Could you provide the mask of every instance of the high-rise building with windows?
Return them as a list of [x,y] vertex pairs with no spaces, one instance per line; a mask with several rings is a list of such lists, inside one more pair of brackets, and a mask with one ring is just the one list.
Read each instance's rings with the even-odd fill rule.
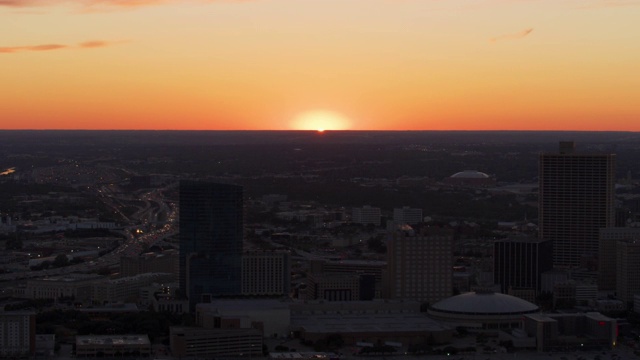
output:
[[539,293],[541,289],[541,273],[552,270],[552,245],[551,241],[542,239],[526,237],[515,237],[497,241],[494,244],[494,283],[501,285],[501,293],[508,293],[510,288],[519,289],[529,289]]
[[388,242],[387,249],[387,284],[386,297],[394,299],[407,299],[427,302],[431,304],[451,296],[453,292],[453,237],[451,233],[443,230],[418,234],[402,231],[394,232]]
[[30,358],[35,352],[35,313],[30,311],[4,311],[4,309],[0,309],[0,358],[5,359],[11,359]]
[[188,298],[191,306],[208,298],[220,296],[241,294],[241,274],[243,239],[243,190],[241,186],[200,181],[181,181],[179,186],[180,214],[179,224],[180,228],[180,288]]
[[290,291],[291,275],[291,255],[289,251],[275,250],[277,251],[256,251],[244,252],[242,260],[242,295],[288,295]]
[[553,241],[553,258],[554,266],[560,268],[578,268],[584,258],[597,258],[599,247],[599,229],[613,226],[615,218],[614,204],[615,178],[615,154],[585,153],[575,152],[575,144],[571,142],[561,142],[559,153],[542,153],[539,158],[539,237]]

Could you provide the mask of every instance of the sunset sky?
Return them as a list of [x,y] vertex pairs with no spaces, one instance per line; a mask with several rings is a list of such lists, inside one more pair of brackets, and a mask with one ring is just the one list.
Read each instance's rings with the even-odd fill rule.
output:
[[0,0],[0,129],[139,129],[276,130],[299,129],[405,130],[640,130],[640,0],[631,0],[155,0]]

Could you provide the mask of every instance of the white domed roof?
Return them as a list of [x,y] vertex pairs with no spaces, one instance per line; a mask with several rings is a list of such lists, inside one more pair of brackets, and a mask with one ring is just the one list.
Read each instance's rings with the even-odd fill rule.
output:
[[486,292],[470,292],[451,297],[440,301],[431,306],[432,310],[440,312],[451,313],[475,315],[498,315],[515,314],[534,313],[539,311],[538,306],[527,301],[510,295],[498,293]]
[[490,178],[488,177],[490,176],[485,173],[474,170],[464,170],[464,171],[456,173],[452,175],[451,174],[451,178],[471,179],[480,178]]

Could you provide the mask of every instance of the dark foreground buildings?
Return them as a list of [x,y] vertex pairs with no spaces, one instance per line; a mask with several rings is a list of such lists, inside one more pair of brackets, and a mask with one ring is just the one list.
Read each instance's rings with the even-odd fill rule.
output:
[[179,190],[180,200],[180,288],[188,298],[191,307],[200,302],[209,302],[209,298],[230,295],[239,295],[241,291],[241,275],[243,240],[243,188],[235,185],[195,181],[181,181]]

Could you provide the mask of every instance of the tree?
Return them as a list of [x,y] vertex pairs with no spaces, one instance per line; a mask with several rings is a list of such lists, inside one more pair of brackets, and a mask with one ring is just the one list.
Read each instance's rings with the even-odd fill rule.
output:
[[5,246],[6,250],[18,250],[22,249],[23,245],[23,244],[22,240],[16,237],[16,238],[7,239],[5,243]]
[[57,255],[52,264],[53,267],[63,267],[69,265],[69,261],[68,257],[64,254],[60,254],[58,255]]

